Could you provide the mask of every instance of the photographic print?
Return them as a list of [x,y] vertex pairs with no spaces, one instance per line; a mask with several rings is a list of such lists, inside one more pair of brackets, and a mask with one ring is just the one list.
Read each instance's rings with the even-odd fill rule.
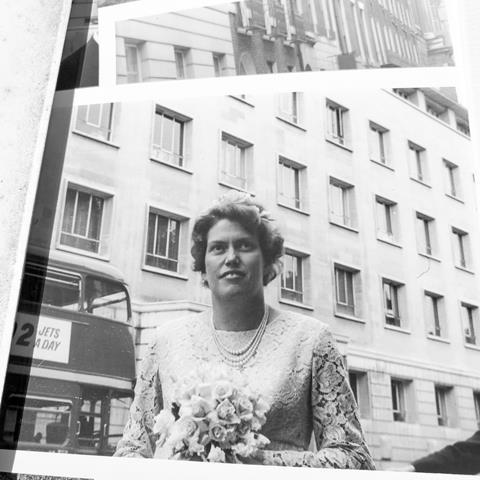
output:
[[[317,467],[437,470],[439,464],[425,456],[473,435],[480,419],[480,380],[475,368],[479,354],[478,279],[476,194],[468,115],[454,88],[324,88],[304,91],[78,105],[72,113],[58,195],[45,185],[39,187],[0,420],[1,447],[98,455],[134,456]],[[462,462],[463,473],[474,473],[475,463]],[[41,228],[52,221],[51,238]]]

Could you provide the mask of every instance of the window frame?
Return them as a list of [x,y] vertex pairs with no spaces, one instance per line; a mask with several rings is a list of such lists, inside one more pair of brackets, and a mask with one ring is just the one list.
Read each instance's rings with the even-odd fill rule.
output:
[[331,142],[340,146],[348,149],[349,147],[348,115],[349,109],[334,101],[326,97],[325,109],[326,113],[326,126],[325,131],[326,139]]
[[[295,161],[283,155],[279,154],[277,157],[277,203],[282,206],[299,211],[306,212],[307,207],[306,202],[307,195],[306,188],[307,190],[306,183],[307,178],[306,171],[306,166]],[[293,190],[297,190],[294,198],[289,197],[283,192],[290,189],[292,185],[290,185],[290,188],[285,189],[285,184],[290,179],[284,175],[284,169],[288,169],[293,170],[294,181]]]
[[470,240],[469,233],[462,229],[452,226],[451,228],[451,232],[453,240],[453,247],[454,255],[453,255],[455,267],[466,270],[470,269],[472,261],[471,262],[471,257]]
[[[389,130],[375,122],[369,120],[369,129],[368,133],[369,137],[369,156],[370,160],[383,166],[390,167],[391,165],[389,142]],[[372,152],[373,147],[373,143],[375,143],[375,150],[378,146],[378,153],[380,158],[372,158],[375,156]],[[376,134],[374,138],[373,136],[374,132]]]
[[[344,263],[333,261],[333,287],[334,315],[337,317],[364,322],[361,318],[362,309],[361,308],[361,300],[359,292],[361,288],[361,270],[355,267],[349,266]],[[340,297],[342,284],[339,283],[343,283],[343,295],[345,301]],[[339,272],[344,273],[344,279],[339,278]]]
[[460,312],[462,329],[463,341],[466,346],[480,347],[480,325],[479,306],[471,303],[460,301]]
[[[382,277],[381,279],[384,317],[385,326],[401,329],[405,329],[407,326],[406,313],[405,315],[406,303],[403,298],[404,294],[405,284],[387,277]],[[388,299],[386,293],[386,287],[390,288],[390,294],[392,294],[392,288],[393,290],[393,307],[391,314],[390,310],[387,306]],[[390,321],[389,319],[394,319]]]
[[[139,44],[131,41],[132,40],[125,39],[124,46],[125,50],[126,74],[127,79],[127,83],[135,83],[143,81],[142,68],[142,61],[140,49]],[[130,80],[129,77],[131,74],[128,69],[128,57],[127,50],[133,48],[135,51],[135,59],[137,70],[135,74],[137,78],[134,80]]]
[[[412,141],[408,140],[407,144],[408,146],[410,177],[414,180],[424,185],[429,186],[429,171],[428,167],[427,158],[426,148]],[[412,152],[415,152],[415,159],[412,158]]]
[[449,400],[448,395],[451,395],[453,392],[453,387],[443,385],[435,384],[434,386],[435,404],[437,420],[438,426],[442,426],[447,427],[452,426],[452,416],[449,410]]
[[[447,338],[447,328],[444,307],[445,297],[442,295],[428,290],[424,290],[424,302],[426,302],[425,308],[426,314],[426,320],[428,338],[446,340]],[[429,309],[431,304],[431,310]]]
[[443,159],[443,164],[445,169],[446,177],[446,190],[445,194],[450,197],[459,200],[461,199],[460,171],[458,165],[444,158]]
[[188,79],[189,77],[187,67],[186,57],[188,53],[189,49],[184,47],[178,46],[174,46],[173,49],[175,65],[176,79],[179,80]]
[[[114,130],[114,126],[116,106],[114,103],[101,103],[99,104],[89,104],[77,106],[75,110],[75,122],[72,131],[77,134],[106,144],[113,145]],[[91,105],[100,106],[100,115],[99,113],[100,124],[94,124],[87,121]],[[107,104],[110,110],[106,113],[107,120],[105,129],[102,126],[102,118],[104,114],[104,109]],[[83,116],[83,109],[86,109]],[[86,129],[82,124],[85,124]]]
[[[305,262],[308,255],[286,247],[283,261],[284,267],[282,272],[280,275],[280,301],[283,303],[302,304],[306,304],[306,267]],[[294,270],[293,280],[294,288],[287,288],[286,283],[285,274],[287,266],[287,256],[296,259],[296,273]],[[300,290],[296,289],[295,280],[295,272],[298,276],[298,268],[300,265],[300,277],[301,283]],[[288,295],[291,295],[295,298],[288,298]]]
[[407,416],[407,399],[406,384],[405,380],[394,378],[391,377],[390,382],[391,392],[392,406],[393,422],[406,422]]
[[[279,118],[297,126],[300,126],[302,122],[302,101],[303,97],[301,92],[285,92],[277,95],[278,115]],[[288,102],[288,107],[284,108],[287,104]]]
[[434,259],[437,252],[437,239],[435,225],[435,218],[421,212],[416,211],[415,216],[417,236],[417,243],[418,253]]
[[[355,230],[358,228],[356,203],[355,194],[355,185],[344,181],[332,176],[329,176],[328,191],[329,213],[329,221],[333,224]],[[336,211],[337,202],[336,202],[334,197],[337,193],[334,189],[341,189],[341,212]]]
[[[220,136],[220,146],[218,168],[218,182],[223,185],[244,192],[251,192],[253,180],[252,164],[253,160],[253,151],[254,145],[249,142],[222,130]],[[240,165],[240,172],[243,176],[230,174],[227,170],[227,149],[226,145],[231,145],[240,151],[239,162],[235,169]],[[230,179],[239,179],[240,186]],[[238,161],[235,157],[235,163]]]

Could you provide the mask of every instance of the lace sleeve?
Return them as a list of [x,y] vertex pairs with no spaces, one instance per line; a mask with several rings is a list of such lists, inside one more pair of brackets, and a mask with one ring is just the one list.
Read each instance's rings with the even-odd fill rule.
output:
[[135,457],[153,457],[154,451],[154,440],[152,430],[154,421],[154,417],[158,414],[162,407],[162,396],[161,387],[158,374],[157,347],[157,341],[154,341],[149,347],[140,367],[140,373],[137,378],[135,389],[135,395],[130,410],[129,418],[125,427],[122,438],[118,444],[114,456]]
[[268,451],[263,452],[263,463],[276,465],[360,469],[375,469],[373,461],[364,440],[358,416],[356,403],[346,377],[346,372],[340,355],[330,332],[323,328],[313,352],[311,397],[314,433],[318,452]]

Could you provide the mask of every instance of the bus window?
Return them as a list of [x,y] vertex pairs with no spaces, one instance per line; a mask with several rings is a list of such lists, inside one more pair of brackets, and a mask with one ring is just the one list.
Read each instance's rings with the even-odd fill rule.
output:
[[110,450],[114,450],[118,442],[122,437],[124,429],[128,419],[129,410],[132,400],[130,396],[127,397],[111,398],[110,407],[109,426],[107,442],[107,448]]
[[82,399],[77,425],[77,441],[80,448],[98,449],[100,445],[102,425],[102,418],[101,399],[87,396]]
[[27,264],[23,279],[20,297],[22,303],[32,304],[41,304],[75,311],[79,311],[80,285],[80,277],[52,269],[45,270],[43,267],[31,264]]
[[19,395],[12,395],[7,399],[6,410],[3,431],[3,439],[9,443],[23,442],[34,443],[46,446],[59,446],[67,444],[72,405],[70,401],[60,399],[28,396],[26,398]]
[[125,288],[121,283],[99,278],[87,276],[85,286],[85,297],[84,310],[94,315],[123,322],[127,322],[129,318],[128,298]]

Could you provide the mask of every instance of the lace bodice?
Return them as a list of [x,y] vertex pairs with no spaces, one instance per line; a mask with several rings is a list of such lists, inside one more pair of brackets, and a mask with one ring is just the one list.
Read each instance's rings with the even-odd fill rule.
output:
[[[262,433],[272,441],[264,455],[264,464],[342,468],[373,469],[374,465],[364,441],[353,395],[346,379],[346,372],[332,336],[325,324],[311,317],[281,311],[272,316],[256,353],[243,369],[253,389],[263,394],[271,406]],[[175,381],[195,371],[199,364],[223,362],[213,339],[209,311],[182,319],[168,322],[161,326],[143,361],[137,382],[129,419],[115,455],[153,457],[153,444],[151,433],[153,418],[164,405],[169,405]],[[253,331],[237,332],[219,331],[223,343],[238,347],[247,343]],[[316,452],[307,451],[313,431],[318,448]]]

